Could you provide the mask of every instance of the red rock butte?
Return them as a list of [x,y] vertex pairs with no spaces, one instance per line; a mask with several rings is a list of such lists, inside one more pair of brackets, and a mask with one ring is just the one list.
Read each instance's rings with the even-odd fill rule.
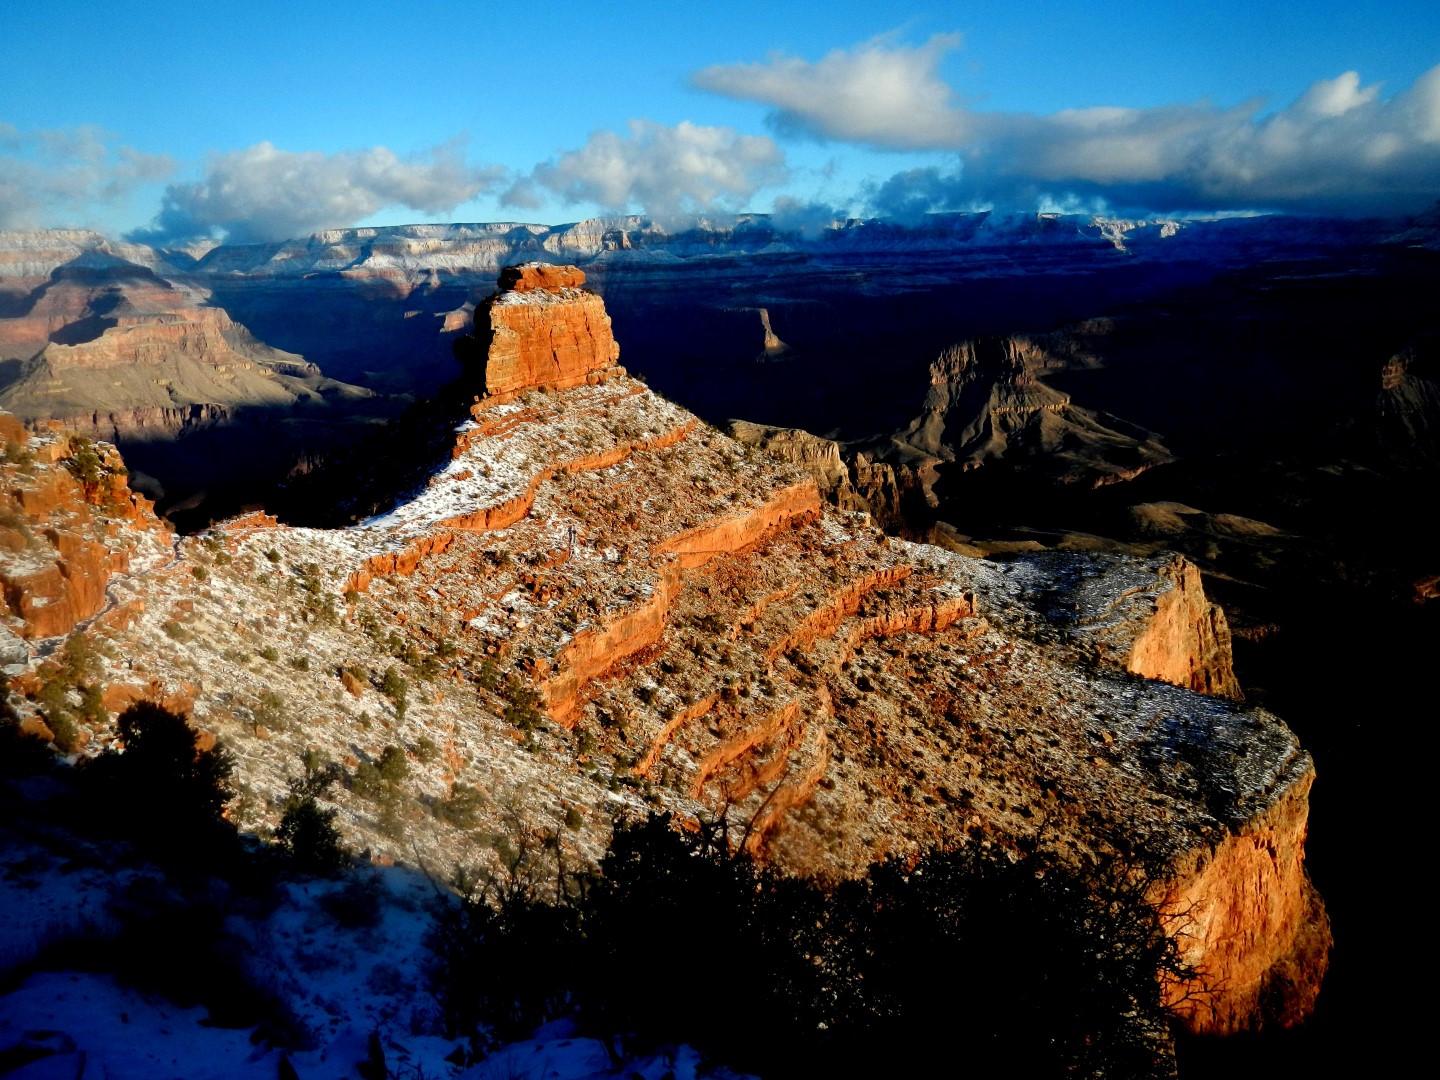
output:
[[581,289],[586,275],[576,267],[529,263],[505,268],[499,277],[500,290],[476,309],[474,325],[486,348],[485,387],[487,400],[508,400],[520,391],[531,388],[560,389],[603,382],[624,372],[617,364],[619,352],[602,299]]

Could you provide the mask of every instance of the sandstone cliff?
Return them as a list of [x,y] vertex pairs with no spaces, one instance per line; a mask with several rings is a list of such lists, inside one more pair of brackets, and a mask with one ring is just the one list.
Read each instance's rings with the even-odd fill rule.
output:
[[1324,930],[1301,860],[1312,763],[1287,727],[1268,713],[1191,689],[1234,692],[1223,623],[1185,563],[1057,554],[995,563],[885,537],[861,515],[825,508],[806,470],[748,450],[621,373],[600,303],[563,275],[504,292],[476,312],[492,344],[485,394],[457,430],[453,455],[423,489],[384,514],[343,530],[292,528],[260,515],[232,521],[181,545],[181,560],[134,582],[137,602],[102,632],[136,667],[110,666],[110,679],[193,700],[195,720],[237,748],[247,800],[236,812],[245,828],[271,827],[302,748],[354,770],[396,744],[410,751],[404,798],[385,811],[355,791],[335,792],[342,828],[375,851],[443,866],[480,857],[479,830],[552,829],[567,859],[596,860],[613,813],[663,806],[689,818],[724,816],[736,842],[795,873],[854,874],[875,859],[943,844],[984,843],[1021,853],[1034,842],[1077,853],[1125,845],[1167,863],[1174,875],[1156,904],[1178,903],[1187,918],[1173,922],[1210,995],[1209,1011],[1191,1013],[1198,1030],[1235,1030],[1303,1015],[1325,969]]
[[55,426],[32,436],[12,414],[0,413],[0,436],[5,448],[5,461],[0,466],[0,580],[5,606],[0,638],[42,639],[67,634],[78,624],[98,614],[106,605],[106,588],[113,574],[129,572],[133,559],[144,564],[158,555],[157,539],[163,532],[148,500],[129,490],[123,465],[113,447],[76,441]]
[[486,327],[481,345],[485,358],[485,387],[487,397],[504,399],[526,388],[562,389],[603,380],[616,365],[620,352],[601,298],[580,290],[586,275],[574,267],[556,268],[536,262],[507,268],[500,280],[501,290],[476,309],[477,328]]
[[799,429],[773,427],[733,419],[724,427],[728,434],[742,445],[755,448],[801,468],[814,479],[822,495],[841,510],[864,511],[879,525],[894,533],[909,534],[913,520],[924,517],[925,493],[915,470],[882,462],[874,462],[864,450],[847,453],[839,442],[819,437]]

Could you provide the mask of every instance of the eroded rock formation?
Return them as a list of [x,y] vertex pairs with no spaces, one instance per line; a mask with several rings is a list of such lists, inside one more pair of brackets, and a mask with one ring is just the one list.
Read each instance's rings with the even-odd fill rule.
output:
[[[1165,862],[1174,874],[1155,901],[1184,908],[1176,930],[1211,997],[1191,1018],[1198,1030],[1235,1030],[1303,1015],[1325,969],[1325,931],[1301,861],[1312,763],[1284,723],[1220,695],[1235,692],[1223,624],[1185,562],[1058,554],[991,562],[885,537],[863,515],[824,508],[816,479],[803,468],[749,451],[618,370],[602,304],[560,276],[479,306],[480,331],[492,333],[495,382],[457,431],[454,455],[418,494],[347,530],[296,529],[259,516],[233,521],[182,545],[181,562],[142,579],[129,617],[103,629],[155,695],[192,687],[196,720],[238,748],[247,792],[244,826],[270,825],[302,748],[353,768],[394,744],[413,748],[402,815],[429,814],[402,844],[376,829],[376,809],[353,792],[336,791],[342,826],[379,852],[442,866],[477,857],[472,829],[552,828],[569,859],[598,859],[611,813],[658,805],[688,816],[725,816],[736,842],[796,873],[854,874],[885,854],[913,854],[936,844],[1052,845],[1075,854],[1123,845]],[[485,793],[467,820],[446,810],[465,788]],[[820,451],[807,466],[834,464]]]
[[1063,369],[1068,362],[1050,352],[1042,340],[1025,337],[968,340],[945,350],[930,366],[931,381],[921,414],[894,437],[887,455],[913,462],[927,485],[933,483],[935,466],[948,461],[965,470],[1004,460],[1011,467],[1038,471],[1054,481],[1094,486],[1129,479],[1150,466],[1172,460],[1156,435],[1116,418],[1084,409],[1043,380],[1047,369]]
[[527,388],[561,389],[604,380],[617,366],[619,351],[601,298],[579,290],[586,277],[575,267],[557,268],[536,262],[507,268],[500,281],[501,290],[476,310],[477,328],[489,321],[484,346],[486,396],[503,399]]
[[122,462],[113,447],[75,441],[56,425],[32,436],[10,413],[0,413],[0,438],[6,453],[0,468],[0,584],[6,609],[0,636],[39,640],[65,634],[106,607],[106,588],[114,574],[127,572],[137,550],[154,555],[155,536],[163,532],[147,499],[129,490]]
[[84,436],[127,440],[165,438],[196,428],[229,422],[237,410],[248,408],[289,410],[300,404],[325,406],[331,398],[364,398],[370,392],[325,379],[318,368],[300,356],[265,346],[194,288],[177,286],[144,268],[115,259],[103,265],[62,266],[29,295],[29,310],[0,322],[8,353],[22,360],[19,372],[0,392],[0,404],[27,422],[57,419]]

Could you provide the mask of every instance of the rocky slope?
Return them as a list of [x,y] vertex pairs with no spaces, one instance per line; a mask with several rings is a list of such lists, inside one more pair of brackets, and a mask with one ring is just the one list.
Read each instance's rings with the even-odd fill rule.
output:
[[0,323],[6,357],[19,362],[0,394],[0,404],[26,421],[58,419],[80,434],[110,439],[165,438],[196,424],[225,422],[243,408],[290,410],[298,405],[324,406],[330,397],[353,398],[370,396],[368,391],[322,378],[320,369],[300,356],[267,347],[194,288],[178,286],[146,268],[94,250],[56,268],[29,293],[24,308]]
[[[1168,862],[1176,877],[1155,896],[1201,972],[1199,985],[1169,988],[1198,1030],[1225,1031],[1293,1020],[1305,1012],[1324,972],[1328,930],[1302,863],[1311,760],[1280,720],[1203,691],[1234,693],[1223,623],[1184,562],[1057,554],[992,563],[884,537],[861,515],[826,509],[809,475],[732,441],[624,374],[598,300],[536,268],[524,268],[477,311],[477,335],[492,347],[470,360],[496,376],[458,429],[452,458],[419,493],[352,529],[299,529],[256,514],[181,543],[179,560],[111,586],[128,615],[88,631],[114,656],[103,673],[113,698],[149,694],[193,702],[193,721],[236,749],[243,786],[234,812],[247,829],[271,829],[302,750],[318,752],[356,779],[393,745],[406,751],[405,781],[383,798],[357,779],[335,795],[346,834],[380,858],[417,859],[436,870],[494,860],[513,831],[552,830],[565,859],[596,859],[612,815],[660,805],[689,817],[725,815],[738,842],[797,873],[853,874],[877,857],[942,843],[1045,844],[1073,852],[1130,845]],[[11,701],[26,716],[40,707],[20,694]],[[90,734],[103,746],[114,734],[99,722]]]
[[1043,380],[1047,370],[1063,370],[1068,362],[1047,349],[1044,339],[1012,337],[966,341],[945,350],[930,366],[930,386],[920,415],[892,437],[893,454],[913,462],[929,486],[936,463],[945,462],[967,471],[1001,460],[1014,467],[1043,472],[1050,481],[1095,486],[1133,478],[1145,469],[1172,459],[1156,435],[1120,420],[1076,406],[1067,393],[1054,389]]
[[21,641],[54,638],[99,615],[108,605],[107,589],[112,577],[151,566],[169,550],[166,532],[154,516],[151,502],[129,490],[125,470],[113,446],[93,446],[52,425],[37,434],[28,433],[12,414],[0,412],[0,435],[6,455],[0,466],[0,587],[5,605],[0,611],[0,654],[8,672],[29,662],[30,649]]
[[210,291],[150,249],[112,243],[89,233],[0,234],[0,404],[30,425],[56,419],[75,434],[119,443],[167,514],[206,502],[232,511],[296,471],[308,469],[370,419],[398,409],[365,388],[330,379],[302,356],[268,346],[214,302]]

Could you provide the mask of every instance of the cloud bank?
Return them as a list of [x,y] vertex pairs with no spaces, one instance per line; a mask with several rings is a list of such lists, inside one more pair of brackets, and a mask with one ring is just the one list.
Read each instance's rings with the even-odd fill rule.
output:
[[283,151],[266,141],[245,149],[212,156],[200,181],[169,184],[159,214],[151,228],[136,232],[130,238],[150,243],[171,243],[213,235],[220,229],[231,243],[267,242],[302,236],[324,229],[348,226],[384,208],[403,207],[428,215],[440,215],[502,182],[505,172],[497,167],[476,167],[465,163],[461,142],[446,143],[412,159],[403,159],[385,147],[332,153]]
[[501,200],[507,205],[530,208],[540,205],[539,189],[547,189],[569,204],[592,203],[617,213],[636,208],[657,217],[677,216],[716,209],[739,210],[761,188],[782,182],[788,176],[782,150],[768,137],[742,135],[730,128],[699,125],[686,121],[670,127],[647,120],[631,120],[624,135],[609,131],[594,132],[584,146],[537,166],[530,175],[512,186]]
[[774,54],[764,63],[711,66],[691,77],[696,86],[728,97],[756,101],[772,107],[770,122],[776,130],[787,135],[805,134],[824,139],[864,144],[883,149],[910,150],[960,146],[971,134],[971,116],[956,105],[952,90],[939,76],[936,69],[943,56],[960,45],[960,36],[935,35],[924,45],[913,48],[895,44],[890,36],[873,39],[851,51],[835,50],[816,63]]
[[922,170],[898,175],[876,192],[876,209],[954,208],[982,204],[1034,207],[1041,200],[1101,200],[1113,206],[1169,210],[1272,209],[1352,213],[1415,210],[1440,197],[1440,66],[1433,68],[1400,93],[1384,100],[1378,85],[1364,86],[1355,71],[1317,82],[1291,105],[1267,115],[1258,101],[1227,108],[1201,103],[1151,108],[1104,107],[1068,110],[1048,115],[972,111],[963,106],[937,71],[959,38],[939,35],[920,47],[906,47],[884,37],[812,62],[779,55],[763,63],[710,67],[694,75],[695,85],[727,96],[768,104],[775,130],[883,149],[954,151],[960,160],[956,171]]
[[89,217],[126,199],[139,185],[163,180],[175,170],[174,161],[167,156],[146,154],[117,142],[116,137],[94,126],[25,131],[0,120],[0,228],[30,228],[62,222],[82,225]]

